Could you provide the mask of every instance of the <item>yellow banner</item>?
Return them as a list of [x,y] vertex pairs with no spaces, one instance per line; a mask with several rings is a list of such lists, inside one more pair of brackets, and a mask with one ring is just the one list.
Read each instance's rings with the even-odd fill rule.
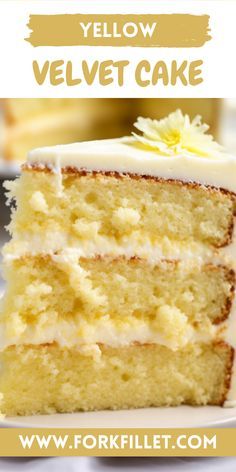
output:
[[105,15],[97,14],[72,14],[40,15],[32,14],[30,16],[28,26],[31,31],[29,38],[25,39],[34,47],[41,46],[106,46],[121,47],[125,46],[140,47],[172,47],[183,48],[200,47],[210,40],[209,29],[209,15],[173,14],[161,14],[157,15],[133,14],[126,15],[114,14]]
[[236,456],[236,429],[232,428],[213,429],[209,428],[185,429],[82,429],[71,429],[23,428],[1,428],[0,433],[0,457],[31,456],[143,456],[149,457],[162,456]]

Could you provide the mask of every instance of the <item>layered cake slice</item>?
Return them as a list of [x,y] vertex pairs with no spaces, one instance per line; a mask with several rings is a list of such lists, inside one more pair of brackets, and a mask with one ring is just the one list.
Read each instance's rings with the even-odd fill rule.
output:
[[179,111],[163,120],[138,119],[136,126],[140,132],[132,137],[42,148],[31,151],[18,181],[6,183],[10,200],[16,202],[9,228],[13,239],[4,247],[4,274],[7,284],[1,315],[1,359],[0,390],[2,394],[2,411],[7,414],[28,414],[189,404],[196,405],[236,405],[236,382],[234,365],[236,308],[235,301],[236,242],[234,226],[236,205],[236,158],[225,154],[207,133],[198,116],[192,122]]

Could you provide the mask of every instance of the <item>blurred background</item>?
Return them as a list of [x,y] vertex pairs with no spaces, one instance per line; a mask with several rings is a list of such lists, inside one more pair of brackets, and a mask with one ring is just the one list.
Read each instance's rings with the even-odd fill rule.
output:
[[203,121],[210,126],[210,133],[231,152],[236,154],[236,99],[223,100],[219,99],[40,99],[11,99],[0,100],[0,248],[9,236],[4,228],[9,221],[9,208],[5,206],[4,190],[2,184],[4,180],[13,178],[20,173],[20,165],[25,159],[29,149],[41,146],[68,143],[77,141],[119,137],[130,134],[137,116],[141,116],[159,119],[164,117],[171,112],[179,108],[193,118],[197,114],[202,115]]

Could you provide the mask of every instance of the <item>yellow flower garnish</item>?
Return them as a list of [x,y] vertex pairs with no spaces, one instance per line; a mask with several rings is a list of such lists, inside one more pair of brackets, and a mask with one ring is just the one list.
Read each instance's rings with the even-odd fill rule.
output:
[[167,155],[173,155],[180,154],[184,151],[188,153],[195,154],[205,157],[222,152],[222,147],[215,141],[211,135],[205,134],[209,127],[208,125],[201,123],[201,116],[198,115],[191,121],[189,116],[182,113],[181,110],[177,110],[162,120],[153,120],[149,118],[145,118],[139,117],[134,125],[139,131],[143,132],[143,135],[132,133],[135,138],[147,148],[155,149],[159,153]]

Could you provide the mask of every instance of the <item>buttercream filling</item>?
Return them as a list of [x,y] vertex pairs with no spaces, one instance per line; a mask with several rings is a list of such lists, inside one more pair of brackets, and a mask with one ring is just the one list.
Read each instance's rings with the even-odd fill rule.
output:
[[14,326],[14,333],[10,331],[5,326],[0,326],[0,349],[4,349],[10,345],[56,343],[63,347],[74,347],[89,344],[102,344],[117,348],[127,346],[135,343],[146,344],[160,344],[172,350],[180,349],[189,343],[206,343],[218,339],[222,339],[222,327],[210,325],[203,331],[194,329],[188,322],[184,315],[180,316],[176,323],[175,329],[167,327],[169,325],[160,326],[154,322],[150,323],[141,320],[123,321],[118,323],[108,317],[97,320],[90,323],[85,320],[74,321],[59,320],[55,323],[38,326],[32,326],[28,324],[24,332],[19,334]]

